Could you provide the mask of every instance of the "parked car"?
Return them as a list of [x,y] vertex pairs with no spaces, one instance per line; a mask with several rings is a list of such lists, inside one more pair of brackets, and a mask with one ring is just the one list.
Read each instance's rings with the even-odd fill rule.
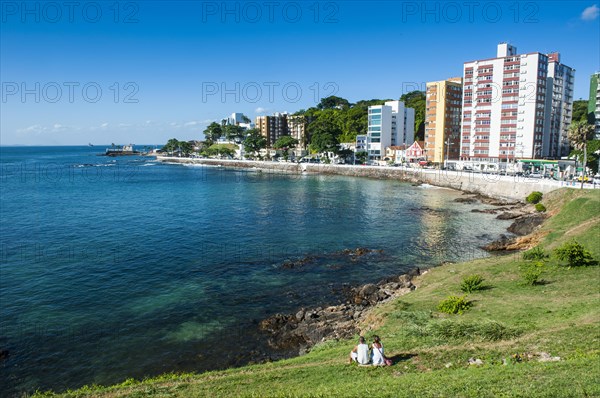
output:
[[543,177],[542,174],[535,172],[533,173],[531,173],[526,177],[531,178],[537,178],[541,179]]

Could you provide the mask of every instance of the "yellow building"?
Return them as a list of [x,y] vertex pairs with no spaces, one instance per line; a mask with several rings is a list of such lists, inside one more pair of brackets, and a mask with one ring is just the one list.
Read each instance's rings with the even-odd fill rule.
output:
[[460,141],[462,90],[462,78],[458,77],[440,81],[427,83],[426,88],[425,142],[425,151],[427,160],[433,163],[442,165],[445,159],[449,159],[454,160],[459,158]]

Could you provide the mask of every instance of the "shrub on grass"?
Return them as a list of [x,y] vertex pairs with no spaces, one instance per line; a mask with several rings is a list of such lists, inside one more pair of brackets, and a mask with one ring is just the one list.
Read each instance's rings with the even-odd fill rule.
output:
[[437,307],[440,312],[451,314],[461,314],[472,306],[472,303],[466,299],[467,295],[459,296],[450,296],[440,302]]
[[525,252],[524,252],[522,256],[524,260],[530,261],[532,260],[543,261],[549,257],[549,255],[544,251],[542,247],[538,246],[536,247]]
[[574,240],[564,243],[561,247],[557,248],[554,252],[556,256],[559,260],[568,262],[569,267],[580,266],[596,265],[598,263],[594,259],[592,255],[585,247]]
[[542,192],[534,191],[527,196],[526,199],[527,202],[532,204],[536,204],[540,202],[543,196]]
[[460,288],[462,292],[469,293],[480,290],[484,289],[482,284],[484,280],[480,275],[472,275],[463,279]]
[[535,208],[537,212],[544,212],[546,211],[546,207],[541,203],[537,203],[536,205],[535,203]]
[[433,322],[428,325],[428,330],[430,334],[441,339],[470,339],[484,341],[495,341],[512,338],[516,337],[521,334],[520,330],[508,327],[501,323],[494,321],[470,322],[464,322],[451,319],[446,319],[438,322]]
[[523,264],[521,268],[521,272],[524,284],[528,286],[533,286],[540,283],[540,278],[543,272],[544,262],[542,261],[537,261],[534,263],[527,263]]

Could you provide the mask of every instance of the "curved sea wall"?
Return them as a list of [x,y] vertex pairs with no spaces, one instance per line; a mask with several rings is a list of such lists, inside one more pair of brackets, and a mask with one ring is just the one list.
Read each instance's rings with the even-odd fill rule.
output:
[[461,171],[453,171],[429,169],[354,165],[345,165],[273,162],[238,160],[183,158],[158,156],[157,160],[162,162],[192,164],[247,169],[257,169],[263,172],[280,173],[295,175],[303,173],[311,173],[387,179],[393,179],[410,182],[431,184],[436,186],[445,187],[511,201],[523,201],[526,196],[533,191],[545,193],[564,187],[568,187],[567,183],[549,180],[528,178],[520,176],[503,176],[492,174],[484,174]]

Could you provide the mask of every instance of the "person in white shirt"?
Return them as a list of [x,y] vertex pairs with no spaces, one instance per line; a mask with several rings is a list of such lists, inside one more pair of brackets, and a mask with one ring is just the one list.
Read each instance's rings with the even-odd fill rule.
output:
[[370,360],[369,352],[369,348],[365,341],[364,337],[361,336],[359,339],[359,344],[351,351],[350,356],[350,364],[354,361],[361,365],[365,365],[369,364]]
[[385,365],[385,360],[383,344],[381,342],[379,336],[375,335],[373,336],[372,351],[372,364],[375,366]]

